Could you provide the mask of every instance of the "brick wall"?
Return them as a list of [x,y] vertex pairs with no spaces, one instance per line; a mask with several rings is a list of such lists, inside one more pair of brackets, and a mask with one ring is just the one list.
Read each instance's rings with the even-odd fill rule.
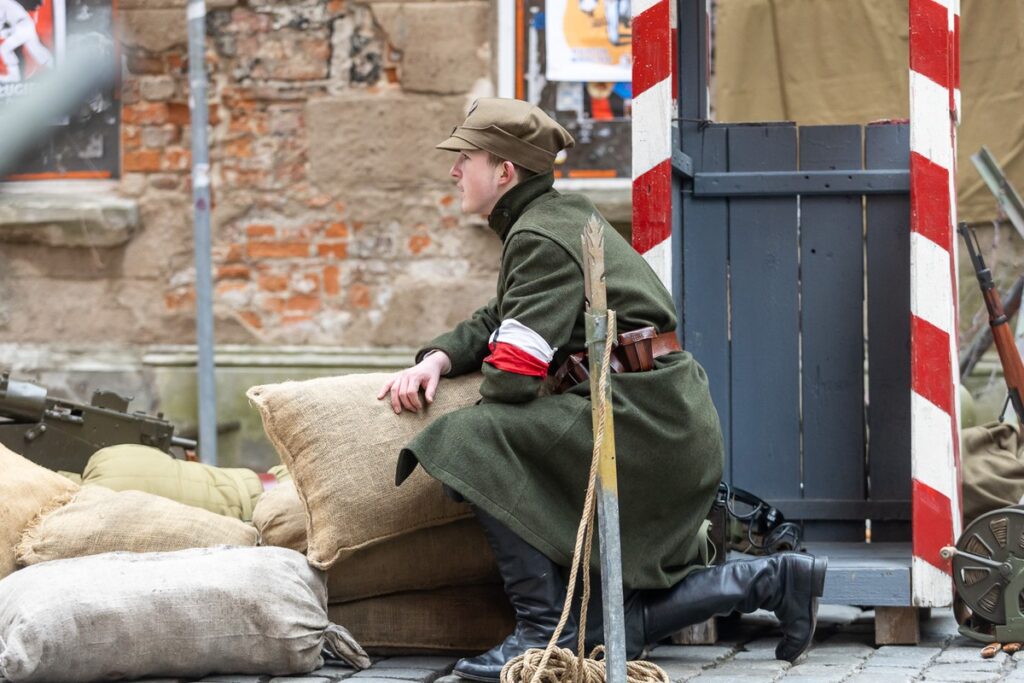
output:
[[[499,245],[479,219],[461,217],[447,173],[452,158],[432,148],[458,122],[473,96],[491,94],[494,19],[490,2],[344,2],[340,0],[307,0],[285,3],[208,1],[207,29],[216,327],[218,341],[264,344],[414,345],[453,324],[486,300],[492,291]],[[193,342],[194,286],[190,176],[191,140],[184,0],[127,0],[118,4],[124,35],[123,110],[123,177],[116,192],[138,201],[142,228],[123,246],[84,249],[6,243],[0,258],[0,286],[8,303],[0,322],[0,341],[50,342],[58,329],[78,342],[186,343]]]

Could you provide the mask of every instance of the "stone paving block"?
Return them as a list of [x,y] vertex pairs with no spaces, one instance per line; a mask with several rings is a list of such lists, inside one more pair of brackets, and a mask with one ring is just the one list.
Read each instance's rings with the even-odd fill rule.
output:
[[846,683],[911,683],[919,679],[920,672],[914,669],[900,668],[875,667],[869,670],[855,673],[850,678],[846,679]]
[[368,679],[382,679],[412,681],[419,683],[429,683],[440,676],[436,670],[421,668],[395,668],[388,666],[388,660],[355,674],[350,679],[361,681]]
[[378,665],[385,666],[390,669],[410,668],[415,669],[427,669],[435,671],[442,671],[446,673],[450,671],[456,662],[458,658],[453,656],[403,656],[399,657],[393,657],[382,660]]
[[986,670],[982,670],[971,664],[938,664],[927,668],[924,673],[923,680],[928,681],[943,681],[953,683],[983,683],[1000,680],[1003,672],[1001,667],[997,667]]
[[737,660],[729,660],[708,670],[717,673],[727,673],[738,676],[744,676],[747,672],[770,673],[776,673],[787,670],[791,667],[790,663],[776,660]]
[[875,653],[864,662],[866,667],[880,666],[906,668],[923,668],[942,651],[938,648],[932,648],[917,646],[882,646]]
[[201,679],[202,683],[266,683],[271,680],[272,676],[260,675],[229,675],[217,675],[211,676]]
[[838,652],[845,654],[867,657],[873,654],[876,650],[873,644],[873,639],[865,638],[862,634],[838,633],[814,644],[809,654],[821,651]]
[[741,674],[733,673],[721,674],[715,670],[710,670],[691,680],[697,683],[736,683],[741,680],[744,683],[771,683],[776,680],[777,676],[761,672],[750,672],[747,674]]
[[1003,652],[999,652],[992,659],[983,659],[980,654],[982,648],[975,645],[970,645],[966,646],[951,646],[947,648],[936,658],[935,663],[997,663],[1001,665],[1008,657],[1007,653]]
[[706,668],[700,664],[693,662],[682,662],[674,660],[662,660],[660,661],[648,660],[656,664],[664,670],[669,679],[675,683],[682,681],[687,681],[699,675]]
[[340,681],[349,678],[355,674],[356,670],[350,667],[341,665],[326,665],[312,672],[313,675],[327,677],[333,682]]
[[[352,680],[357,680],[361,683],[395,683],[399,679],[383,677],[384,676],[367,676],[365,677],[361,677],[357,679],[353,678]],[[291,679],[283,679],[281,683],[291,682]],[[276,679],[270,682],[272,683],[276,683]],[[463,679],[456,679],[464,683]],[[410,680],[409,678],[404,680]]]
[[817,675],[801,675],[790,672],[780,680],[790,683],[841,683],[847,676],[849,672],[835,672],[831,674],[825,673]]
[[662,665],[662,662],[668,660],[687,663],[697,663],[707,666],[723,660],[732,655],[738,648],[737,646],[719,645],[662,645],[652,650],[648,659]]
[[269,683],[331,683],[330,679],[317,676],[298,676],[296,677],[275,677],[270,679]]
[[801,657],[800,662],[810,665],[839,666],[847,667],[851,669],[861,665],[867,657],[843,653],[842,651],[814,650]]
[[792,666],[787,674],[787,678],[794,675],[811,676],[831,676],[838,674],[846,675],[858,668],[860,662],[831,665],[822,663],[806,662],[806,661]]

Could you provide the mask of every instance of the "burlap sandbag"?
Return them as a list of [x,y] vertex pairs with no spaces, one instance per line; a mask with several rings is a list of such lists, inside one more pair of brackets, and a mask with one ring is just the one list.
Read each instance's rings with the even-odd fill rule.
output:
[[254,546],[257,542],[257,532],[252,525],[211,512],[139,491],[115,492],[100,486],[90,485],[81,488],[67,504],[39,516],[25,531],[17,548],[17,560],[20,564],[31,565],[51,560],[78,557],[115,551],[142,552],[170,551],[221,545]]
[[962,468],[964,517],[967,524],[980,515],[1006,506],[1018,504],[1024,494],[1024,466],[1019,457],[1019,437],[1017,425],[1009,423],[992,422],[963,430]]
[[[405,591],[496,581],[498,576],[493,556],[478,523],[472,519],[463,519],[439,526],[423,529],[358,550],[328,569],[328,594],[332,602],[342,602]],[[306,550],[305,512],[293,482],[286,482],[264,494],[256,504],[253,522],[260,534],[261,544],[285,547],[302,552]]]
[[461,585],[497,582],[499,578],[493,554],[476,519],[465,519],[418,531],[356,551],[352,556],[338,562],[328,570],[328,594],[331,602],[346,602],[380,595]]
[[437,417],[479,401],[480,373],[441,381],[433,404],[424,411],[395,415],[388,401],[378,401],[376,395],[389,375],[380,373],[332,377],[253,387],[246,394],[260,411],[266,432],[292,476],[307,511],[308,559],[315,567],[325,569],[358,549],[420,529],[442,524],[471,515],[467,505],[454,503],[442,493],[441,486],[420,468],[400,487],[395,486],[395,470],[400,449],[414,436]]
[[328,606],[328,616],[332,621],[344,624],[368,653],[379,655],[486,651],[501,641],[514,630],[514,616],[509,602],[500,584],[466,586],[396,594]]
[[288,548],[303,553],[307,550],[305,509],[293,481],[289,479],[268,491],[257,501],[253,514],[253,524],[259,533],[261,544]]
[[33,463],[0,444],[0,579],[16,570],[16,548],[26,527],[44,510],[62,503],[79,487],[65,477]]
[[365,653],[344,629],[328,622],[324,575],[309,566],[302,555],[283,548],[220,548],[187,550],[171,553],[113,553],[45,563],[24,569],[0,581],[0,675],[15,683],[75,683],[155,676],[195,679],[216,673],[282,675],[307,673],[322,665],[321,651],[324,645],[362,669],[371,665]]
[[245,468],[220,468],[200,463],[176,459],[156,448],[135,444],[126,444],[102,448],[91,456],[82,474],[83,484],[96,484],[118,491],[133,490],[142,491],[245,521],[251,521],[254,505],[263,492],[263,486],[256,472]]

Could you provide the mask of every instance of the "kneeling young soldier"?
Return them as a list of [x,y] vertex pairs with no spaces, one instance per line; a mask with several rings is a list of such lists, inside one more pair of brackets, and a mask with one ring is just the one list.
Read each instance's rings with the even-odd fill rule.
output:
[[[459,154],[450,172],[460,192],[463,212],[483,215],[503,245],[496,296],[453,330],[434,339],[417,353],[416,365],[395,375],[382,388],[379,398],[389,397],[394,411],[421,409],[420,389],[431,402],[440,379],[482,370],[481,403],[438,418],[401,451],[396,479],[399,485],[420,464],[455,497],[468,500],[486,533],[517,620],[515,631],[489,652],[457,662],[455,673],[474,680],[497,681],[503,664],[530,648],[545,647],[559,620],[567,590],[562,569],[570,563],[586,487],[593,443],[589,383],[583,373],[574,372],[573,356],[586,351],[582,231],[596,209],[586,197],[562,194],[552,188],[555,154],[575,144],[569,133],[539,108],[518,100],[487,98],[476,101],[464,122],[436,147]],[[783,636],[776,657],[793,662],[810,645],[825,575],[826,559],[791,553],[707,567],[706,518],[722,475],[724,442],[702,367],[678,345],[673,300],[647,262],[605,223],[605,257],[608,307],[617,313],[620,371],[612,375],[628,656],[637,658],[645,647],[686,626],[735,611],[773,610],[782,623]],[[599,606],[588,609],[588,650],[603,640]],[[625,354],[620,347],[636,339],[651,339],[650,353]],[[578,631],[572,622],[562,634],[562,646],[574,647]]]

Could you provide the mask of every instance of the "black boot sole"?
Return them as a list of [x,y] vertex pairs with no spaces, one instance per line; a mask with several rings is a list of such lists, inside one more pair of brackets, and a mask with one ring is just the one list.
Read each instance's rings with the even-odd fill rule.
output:
[[808,637],[793,657],[776,657],[792,664],[810,648],[816,627],[819,599],[823,594],[828,562],[827,557],[814,557],[813,561],[811,581],[812,585],[811,616],[811,624]]

